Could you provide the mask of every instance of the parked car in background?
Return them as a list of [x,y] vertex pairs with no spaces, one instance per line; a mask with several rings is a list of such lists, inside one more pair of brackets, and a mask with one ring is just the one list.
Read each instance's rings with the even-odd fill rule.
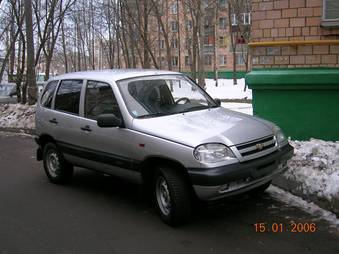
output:
[[205,201],[211,201],[246,192],[266,190],[274,176],[286,168],[286,162],[292,156],[293,151],[282,131],[274,124],[265,120],[226,109],[220,106],[220,101],[212,99],[209,95],[187,76],[175,72],[151,70],[109,70],[71,73],[54,77],[49,80],[38,102],[36,114],[36,124],[37,160],[43,160],[44,169],[49,179],[54,183],[68,183],[73,173],[73,166],[79,166],[129,179],[141,183],[151,190],[158,213],[163,221],[171,225],[177,225],[190,219],[192,198],[196,197]]

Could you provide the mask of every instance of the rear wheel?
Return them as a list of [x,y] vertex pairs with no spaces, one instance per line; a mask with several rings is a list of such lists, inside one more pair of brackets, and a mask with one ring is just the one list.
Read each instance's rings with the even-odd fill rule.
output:
[[58,184],[63,184],[67,183],[71,180],[73,173],[73,166],[65,161],[62,155],[55,144],[53,143],[48,143],[44,146],[43,153],[43,159],[44,169],[47,176],[51,182]]
[[183,175],[170,167],[166,166],[161,166],[157,171],[154,177],[153,188],[154,197],[157,210],[162,220],[167,224],[174,226],[185,223],[189,220],[191,212],[191,204],[190,193],[187,181]]

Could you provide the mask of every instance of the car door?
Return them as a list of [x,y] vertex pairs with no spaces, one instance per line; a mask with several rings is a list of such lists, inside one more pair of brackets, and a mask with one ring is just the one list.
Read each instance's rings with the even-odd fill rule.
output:
[[66,159],[72,163],[77,164],[77,157],[79,157],[77,148],[81,146],[81,123],[79,122],[80,116],[80,100],[83,83],[83,80],[62,80],[59,85],[58,89],[55,96],[54,105],[54,112],[50,116],[49,123],[54,126],[54,136]]
[[110,128],[102,128],[97,126],[97,119],[100,114],[113,114],[123,121],[119,106],[110,84],[98,81],[94,81],[88,80],[85,88],[84,109],[84,116],[81,121],[82,139],[81,139],[83,148],[84,164],[98,170],[117,175],[134,177],[136,166],[132,147],[133,135],[131,131],[125,128],[116,127]]

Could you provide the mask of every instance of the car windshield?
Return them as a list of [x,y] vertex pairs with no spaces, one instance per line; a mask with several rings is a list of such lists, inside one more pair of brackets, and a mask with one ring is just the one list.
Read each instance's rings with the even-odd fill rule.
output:
[[218,105],[209,97],[207,93],[196,84],[184,75],[158,75],[156,76],[143,77],[119,81],[118,85],[128,109],[132,116],[136,118],[143,118],[161,116],[206,109],[213,107],[218,107]]

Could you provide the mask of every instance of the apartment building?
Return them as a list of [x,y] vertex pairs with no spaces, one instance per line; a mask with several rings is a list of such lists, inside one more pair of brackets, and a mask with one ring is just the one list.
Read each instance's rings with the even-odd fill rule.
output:
[[[234,38],[233,39],[236,53],[235,58],[237,70],[244,71],[248,62],[247,53],[247,41],[242,37],[238,27],[239,23],[243,26],[250,27],[251,21],[250,9],[242,11],[237,15],[229,11],[228,0],[219,0],[215,1],[203,1],[203,8],[201,20],[203,23],[203,48],[204,68],[206,72],[211,74],[216,70],[220,73],[233,71],[233,49],[231,41],[231,31],[233,31]],[[171,62],[173,70],[187,72],[191,72],[192,56],[192,38],[194,31],[192,16],[187,1],[167,0],[162,2],[163,14],[162,19],[167,29],[170,42],[171,52],[172,58]],[[157,22],[152,22],[151,36],[155,42],[154,51],[156,55],[161,69],[166,69],[168,66],[166,56],[166,47],[164,38]],[[228,26],[230,21],[233,26]]]

